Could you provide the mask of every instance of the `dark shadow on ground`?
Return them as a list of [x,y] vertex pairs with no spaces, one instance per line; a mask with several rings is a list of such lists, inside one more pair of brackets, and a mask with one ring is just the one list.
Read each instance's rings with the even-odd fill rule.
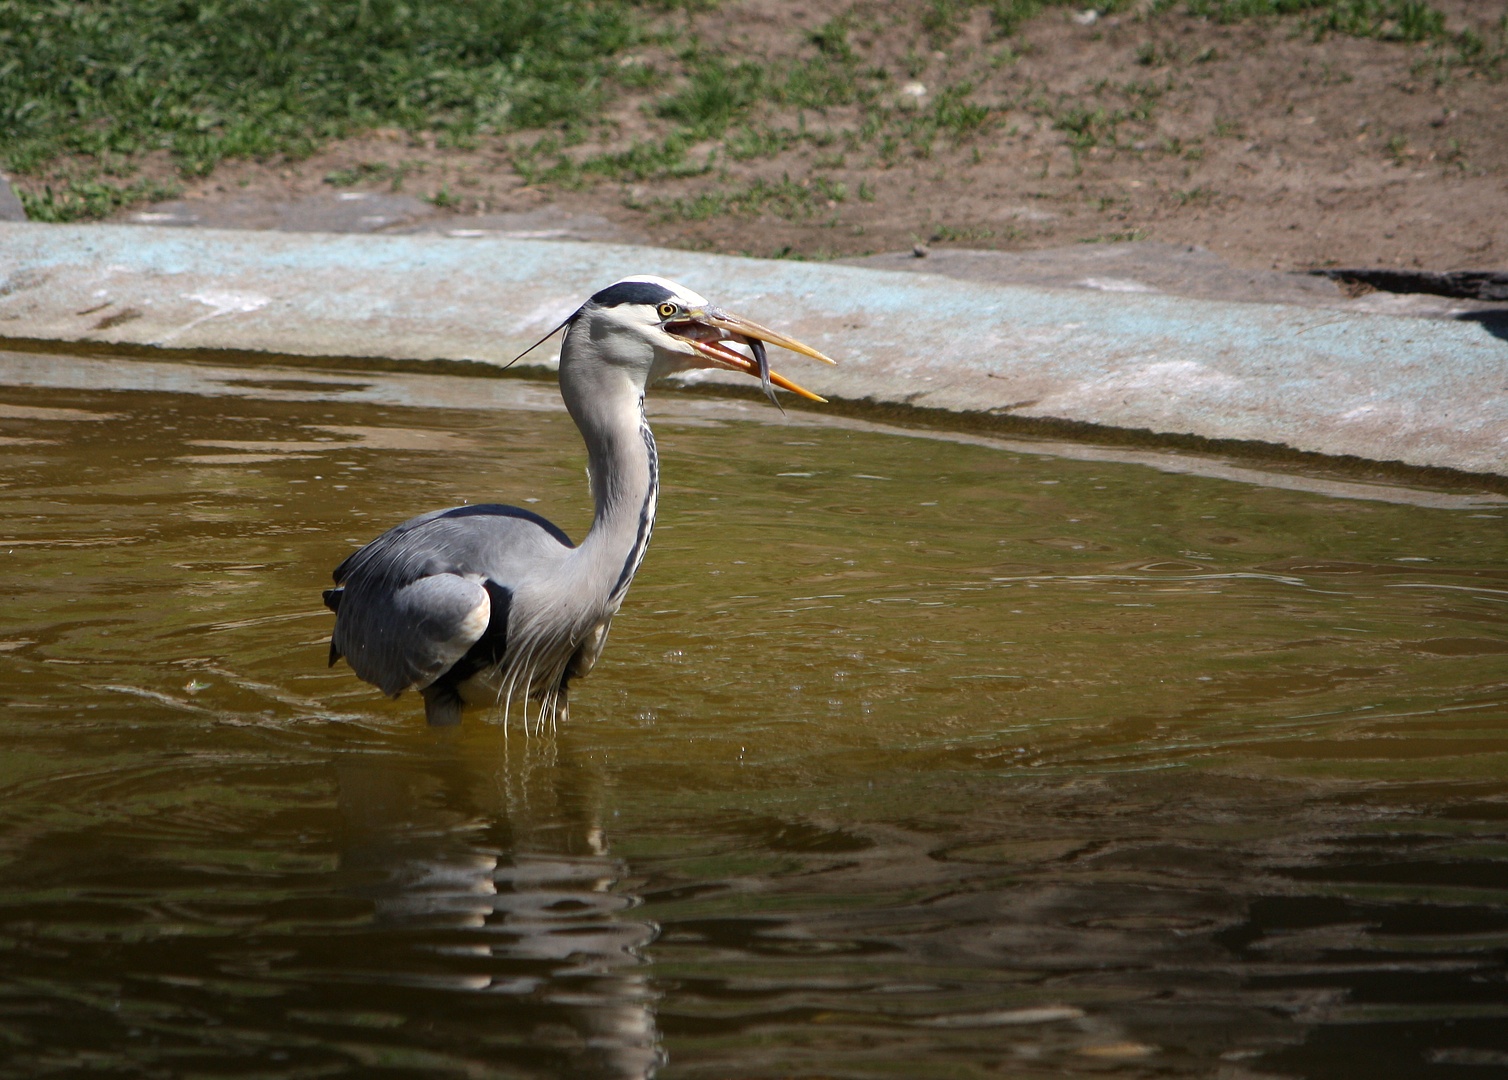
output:
[[1464,321],[1473,321],[1481,324],[1487,332],[1500,339],[1508,342],[1508,308],[1498,310],[1475,311],[1459,314],[1457,318]]

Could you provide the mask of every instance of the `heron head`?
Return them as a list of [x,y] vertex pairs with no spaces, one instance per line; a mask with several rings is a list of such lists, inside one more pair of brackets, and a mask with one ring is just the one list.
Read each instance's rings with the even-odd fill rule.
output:
[[830,364],[835,361],[813,348],[752,321],[717,308],[691,289],[659,277],[641,276],[621,280],[596,293],[571,320],[571,332],[583,331],[591,336],[597,357],[608,362],[642,367],[645,380],[694,367],[734,370],[759,378],[766,387],[777,386],[813,401],[826,400],[768,369],[763,346],[770,343]]

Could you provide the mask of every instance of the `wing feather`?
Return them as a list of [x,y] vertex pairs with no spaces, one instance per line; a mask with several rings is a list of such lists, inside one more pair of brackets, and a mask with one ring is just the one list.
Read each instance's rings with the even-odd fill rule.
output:
[[[484,633],[490,620],[491,601],[479,578],[446,573],[422,577],[393,591],[382,605],[366,605],[344,620],[339,645],[356,674],[392,697],[409,688],[424,688],[455,664]],[[361,619],[360,613],[378,617]]]

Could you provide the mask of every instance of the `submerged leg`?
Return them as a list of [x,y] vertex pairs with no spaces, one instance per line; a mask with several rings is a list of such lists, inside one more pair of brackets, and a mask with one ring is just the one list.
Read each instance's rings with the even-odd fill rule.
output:
[[437,727],[458,725],[461,721],[462,707],[463,702],[455,687],[449,685],[433,684],[421,691],[425,706],[426,718],[429,725]]

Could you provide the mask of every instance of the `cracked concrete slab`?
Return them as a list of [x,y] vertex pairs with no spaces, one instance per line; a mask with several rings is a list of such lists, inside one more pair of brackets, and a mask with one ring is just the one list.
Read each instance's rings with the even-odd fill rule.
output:
[[[479,237],[335,235],[125,226],[57,226],[0,224],[0,337],[203,350],[235,349],[287,355],[506,363],[602,286],[627,274],[651,272],[683,281],[728,307],[789,331],[843,361],[837,369],[818,369],[793,358],[779,365],[802,383],[830,397],[999,416],[1044,418],[1213,439],[1259,441],[1317,453],[1502,474],[1508,472],[1508,339],[1491,322],[1413,318],[1293,305],[1202,300],[1159,293],[1020,286],[839,265],[755,260],[640,247]],[[726,373],[697,373],[693,381],[738,379]],[[525,362],[549,364],[552,354],[541,348]]]

